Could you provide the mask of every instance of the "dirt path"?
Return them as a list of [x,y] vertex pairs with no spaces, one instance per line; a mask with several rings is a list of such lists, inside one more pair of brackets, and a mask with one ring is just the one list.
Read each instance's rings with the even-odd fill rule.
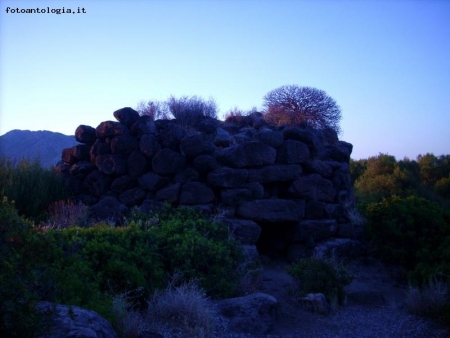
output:
[[293,280],[286,270],[288,264],[280,260],[264,258],[259,291],[275,296],[279,302],[279,319],[272,331],[262,337],[268,338],[311,337],[317,338],[324,337],[374,337],[411,338],[450,337],[450,332],[437,323],[410,315],[405,310],[403,304],[406,294],[405,287],[399,285],[391,278],[386,270],[379,262],[373,261],[369,264],[355,263],[349,266],[348,270],[354,277],[353,281],[346,289],[348,300],[346,306],[338,308],[333,314],[325,316],[304,311],[297,304],[289,292],[295,285]]

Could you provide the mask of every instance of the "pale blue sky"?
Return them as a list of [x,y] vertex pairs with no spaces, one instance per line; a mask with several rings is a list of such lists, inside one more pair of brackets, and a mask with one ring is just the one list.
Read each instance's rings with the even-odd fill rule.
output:
[[[0,135],[14,129],[47,130],[73,134],[78,125],[85,124],[95,127],[102,121],[113,120],[112,112],[126,106],[136,107],[140,100],[164,100],[171,96],[195,95],[216,100],[221,116],[234,107],[247,110],[253,107],[262,108],[263,95],[281,85],[294,84],[322,89],[335,99],[342,109],[342,139],[354,144],[353,159],[365,158],[384,152],[400,159],[430,152],[437,155],[450,153],[450,1],[335,1],[209,0],[124,1],[78,0],[40,1],[0,0]],[[5,13],[7,8],[85,8],[87,14],[23,14]]]

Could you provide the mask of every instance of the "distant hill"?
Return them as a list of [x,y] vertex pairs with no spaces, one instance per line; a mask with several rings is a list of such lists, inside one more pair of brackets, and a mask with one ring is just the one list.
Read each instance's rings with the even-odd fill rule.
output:
[[13,130],[1,136],[0,137],[0,157],[8,157],[12,159],[26,159],[33,160],[37,158],[43,167],[49,167],[54,166],[57,162],[61,160],[61,153],[63,149],[79,144],[76,140],[74,136],[70,136],[55,132],[46,131]]

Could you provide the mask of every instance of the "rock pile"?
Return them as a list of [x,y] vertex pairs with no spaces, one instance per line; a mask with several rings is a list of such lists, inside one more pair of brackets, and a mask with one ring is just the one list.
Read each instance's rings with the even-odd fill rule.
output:
[[353,145],[340,140],[332,130],[321,131],[305,127],[271,126],[266,123],[260,113],[253,113],[249,116],[230,119],[224,122],[208,117],[199,118],[194,125],[188,127],[179,125],[176,120],[153,120],[147,116],[141,116],[131,108],[124,108],[114,112],[115,121],[104,121],[95,128],[81,124],[76,130],[75,139],[82,144],[62,150],[62,160],[57,166],[57,170],[69,179],[71,188],[77,199],[90,206],[91,215],[95,218],[120,218],[130,207],[138,206],[143,210],[148,210],[167,202],[175,206],[192,206],[212,214],[220,213],[227,218],[226,222],[245,246],[258,244],[259,251],[276,251],[295,258],[311,251],[318,242],[334,237],[353,238],[353,229],[346,214],[345,206],[352,201],[352,187],[349,172],[349,161]]

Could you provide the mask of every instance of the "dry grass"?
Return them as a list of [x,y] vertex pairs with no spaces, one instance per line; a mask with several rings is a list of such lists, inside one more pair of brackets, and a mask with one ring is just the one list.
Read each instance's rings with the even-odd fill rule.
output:
[[49,215],[49,219],[47,223],[47,227],[51,229],[60,229],[67,228],[71,226],[83,226],[87,225],[88,221],[88,207],[80,203],[76,203],[72,201],[68,200],[61,200],[51,204],[48,211]]
[[450,295],[450,285],[442,280],[432,279],[421,289],[411,286],[407,292],[407,296],[405,302],[406,309],[411,313],[422,316],[439,316],[442,310],[449,301]]
[[194,280],[174,287],[178,279],[176,275],[165,290],[156,292],[149,303],[148,314],[149,322],[158,319],[171,325],[180,328],[189,336],[205,338],[212,335],[216,319],[216,311],[214,305],[211,300],[207,298],[205,293]]
[[138,338],[141,329],[143,324],[143,319],[140,313],[132,309],[131,303],[126,293],[116,295],[113,299],[113,311],[115,319],[114,327],[119,337],[126,338]]

